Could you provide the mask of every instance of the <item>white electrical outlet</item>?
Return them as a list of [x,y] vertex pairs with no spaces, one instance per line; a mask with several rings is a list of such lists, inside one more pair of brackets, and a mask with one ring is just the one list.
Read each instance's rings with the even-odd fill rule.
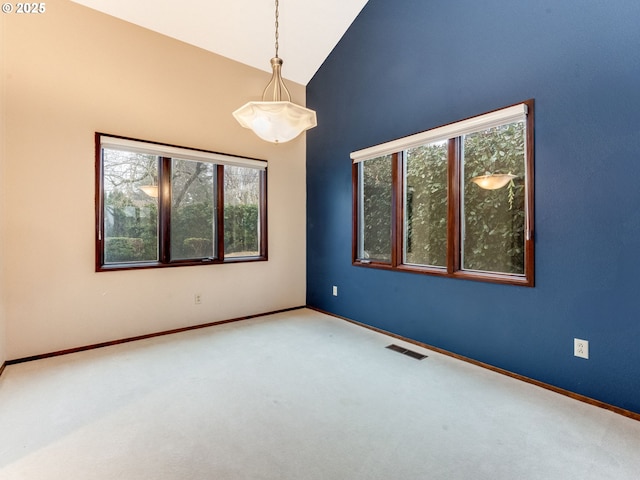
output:
[[588,359],[589,357],[589,341],[585,340],[574,338],[574,355],[581,358]]
[[201,294],[194,294],[194,303],[197,304],[201,304]]
[[332,289],[333,296],[338,296],[338,288],[337,286],[333,286],[333,291]]

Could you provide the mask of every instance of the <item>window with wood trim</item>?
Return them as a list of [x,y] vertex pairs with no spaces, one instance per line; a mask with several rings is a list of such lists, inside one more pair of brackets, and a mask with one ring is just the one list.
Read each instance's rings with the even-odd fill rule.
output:
[[352,153],[354,202],[353,261],[356,265],[494,282],[530,286],[534,285],[533,184],[533,99],[528,101]]
[[266,195],[266,175],[267,165],[265,161],[96,133],[96,271],[267,260]]

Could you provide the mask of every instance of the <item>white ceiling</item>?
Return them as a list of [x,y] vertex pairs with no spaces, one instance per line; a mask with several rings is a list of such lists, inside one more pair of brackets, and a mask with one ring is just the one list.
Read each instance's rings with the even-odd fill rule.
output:
[[[240,62],[271,73],[270,59],[275,53],[275,0],[72,0],[72,1]],[[306,85],[327,57],[368,0],[280,0],[279,11],[279,55],[284,61],[283,76],[292,81]]]

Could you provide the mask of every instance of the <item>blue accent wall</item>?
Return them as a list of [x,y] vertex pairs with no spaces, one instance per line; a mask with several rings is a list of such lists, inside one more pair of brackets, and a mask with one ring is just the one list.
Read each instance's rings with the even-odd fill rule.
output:
[[[307,105],[317,111],[319,126],[307,133],[308,305],[410,338],[635,412],[640,412],[640,3],[636,0],[585,1],[531,0],[370,0],[307,87]],[[357,267],[351,264],[352,201],[350,152],[529,99],[535,99],[535,211],[536,287],[528,288]],[[573,357],[573,337],[590,341],[590,360]],[[339,286],[339,297],[332,296],[332,285]]]

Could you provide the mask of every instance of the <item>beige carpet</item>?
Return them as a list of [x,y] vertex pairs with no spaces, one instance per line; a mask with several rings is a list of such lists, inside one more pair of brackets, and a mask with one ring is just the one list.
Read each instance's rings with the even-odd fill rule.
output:
[[638,480],[640,474],[640,423],[624,417],[417,347],[409,346],[430,356],[420,361],[383,348],[396,340],[309,310],[296,311],[7,367],[0,380],[0,478],[4,480],[27,479],[181,479],[348,480],[441,479]]

